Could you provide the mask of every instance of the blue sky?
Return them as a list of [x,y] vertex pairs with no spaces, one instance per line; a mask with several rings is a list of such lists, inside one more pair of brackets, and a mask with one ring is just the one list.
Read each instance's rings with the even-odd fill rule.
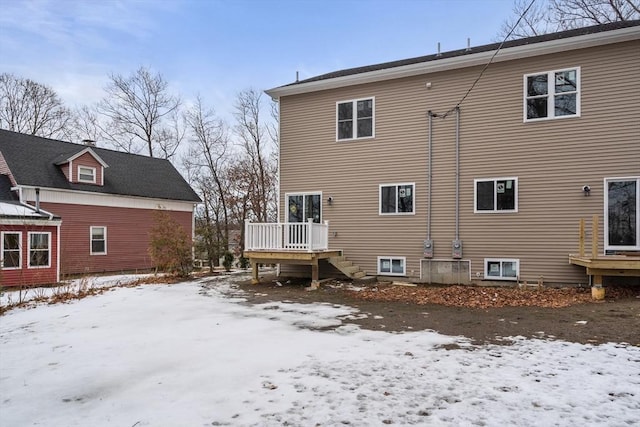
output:
[[142,65],[161,73],[169,83],[171,90],[189,101],[199,92],[207,104],[213,107],[223,116],[229,115],[236,93],[250,87],[262,90],[292,82],[298,70],[301,79],[340,69],[436,53],[438,41],[442,51],[464,48],[468,36],[473,46],[494,42],[504,20],[511,15],[513,0],[164,0],[0,0],[0,72],[8,72],[52,86],[69,106],[91,104],[101,98],[110,73],[129,75]]

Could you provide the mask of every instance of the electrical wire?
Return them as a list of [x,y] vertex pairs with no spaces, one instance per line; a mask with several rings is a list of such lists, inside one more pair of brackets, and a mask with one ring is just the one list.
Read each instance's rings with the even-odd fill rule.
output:
[[483,68],[476,79],[466,93],[456,105],[441,115],[433,114],[434,117],[438,117],[444,119],[452,112],[459,108],[477,84],[489,66],[500,51],[504,44],[515,30],[521,21],[533,5],[536,0],[532,0],[525,10],[523,12],[507,34],[502,41],[490,59],[487,63]]

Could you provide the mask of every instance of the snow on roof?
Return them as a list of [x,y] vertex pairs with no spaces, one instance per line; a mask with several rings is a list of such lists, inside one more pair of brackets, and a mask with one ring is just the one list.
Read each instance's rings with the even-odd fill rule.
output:
[[35,208],[22,204],[2,201],[0,201],[0,217],[14,217],[35,219],[39,218],[46,219],[51,219],[52,215],[42,211],[37,212]]

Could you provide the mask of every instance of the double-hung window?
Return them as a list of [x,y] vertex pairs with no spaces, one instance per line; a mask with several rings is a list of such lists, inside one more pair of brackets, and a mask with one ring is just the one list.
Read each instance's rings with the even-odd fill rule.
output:
[[83,166],[78,166],[78,180],[79,182],[88,183],[96,183],[96,168]]
[[517,212],[518,199],[517,178],[513,177],[509,178],[501,178],[479,179],[474,179],[474,197],[475,201],[474,208],[474,213],[497,212]]
[[382,215],[407,214],[415,214],[414,206],[415,204],[414,195],[415,183],[404,183],[402,184],[383,184],[379,186],[379,214]]
[[107,251],[107,228],[103,226],[90,226],[91,251],[90,250],[91,255],[106,255]]
[[4,269],[21,269],[21,244],[22,234],[19,232],[1,232],[2,243],[2,250],[0,254],[0,266]]
[[580,116],[580,68],[572,68],[539,73],[524,75],[524,121],[570,117]]
[[51,259],[50,255],[51,237],[51,232],[28,232],[29,244],[29,268],[49,268]]
[[346,140],[364,138],[369,138],[374,136],[374,98],[361,99],[337,102],[337,140]]

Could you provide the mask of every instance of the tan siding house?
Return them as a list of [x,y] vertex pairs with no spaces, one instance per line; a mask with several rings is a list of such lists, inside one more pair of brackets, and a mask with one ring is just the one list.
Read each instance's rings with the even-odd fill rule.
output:
[[[266,91],[280,103],[280,222],[328,221],[328,248],[340,250],[345,258],[371,275],[406,277],[417,282],[450,283],[537,281],[555,284],[588,284],[589,278],[584,267],[569,264],[568,255],[578,251],[579,221],[599,217],[598,254],[633,254],[640,251],[639,230],[640,168],[640,21],[587,28],[506,43],[485,69],[498,47],[493,45],[327,74]],[[433,247],[425,249],[425,240],[430,240]]]

